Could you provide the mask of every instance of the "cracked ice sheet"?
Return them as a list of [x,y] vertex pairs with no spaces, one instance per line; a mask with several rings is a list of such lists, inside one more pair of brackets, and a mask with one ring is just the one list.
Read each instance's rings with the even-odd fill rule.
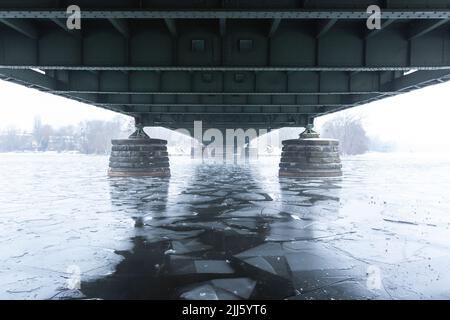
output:
[[[311,242],[307,241],[295,241],[297,242],[277,243],[266,243],[235,255],[235,258],[261,271],[292,281],[296,289],[300,292],[310,291],[333,283],[346,280],[359,281],[365,281],[366,271],[366,265],[363,263],[337,251],[332,247],[324,243]],[[288,268],[287,270],[282,266],[286,264]]]
[[310,207],[301,206],[299,205],[293,205],[277,202],[251,202],[255,207],[264,208],[277,211],[288,214],[303,218],[304,217],[309,216],[313,216]]
[[[116,265],[122,259],[113,251],[131,248],[131,243],[127,240],[133,232],[133,221],[129,215],[112,206],[110,197],[108,180],[98,168],[103,168],[107,159],[103,157],[88,157],[76,155],[14,155],[14,162],[8,162],[9,171],[1,170],[8,187],[4,189],[12,194],[6,195],[2,190],[0,200],[0,208],[4,207],[4,198],[9,204],[9,208],[15,208],[9,213],[2,211],[2,223],[0,227],[1,238],[9,241],[0,241],[0,299],[48,299],[67,286],[67,279],[70,275],[67,271],[68,267],[74,265],[80,268],[81,278],[100,277],[113,271]],[[7,221],[16,221],[13,225]],[[34,169],[39,165],[39,171]]]
[[204,232],[204,230],[179,231],[177,231],[161,228],[139,228],[135,233],[136,236],[140,236],[145,238],[148,243],[154,243],[163,241],[168,240],[180,240],[193,238],[198,236]]
[[170,275],[197,275],[220,274],[233,274],[234,270],[227,261],[223,260],[207,260],[197,259],[187,256],[181,256],[172,255],[170,256],[169,271]]
[[175,251],[171,254],[182,255],[194,253],[200,252],[208,250],[212,248],[210,245],[207,245],[202,243],[198,240],[196,239],[192,239],[194,240],[180,241],[173,241],[172,244],[172,250],[174,250]]
[[[286,253],[285,256],[290,269],[293,272],[300,272],[320,270],[320,271],[327,270],[336,270],[334,269],[344,270],[351,269],[357,265],[360,265],[361,263],[349,258],[342,255],[339,256],[328,250],[329,251],[321,251],[310,252],[304,251],[305,252]],[[328,253],[331,256],[327,256]]]
[[281,218],[287,215],[287,214],[281,211],[275,209],[253,206],[255,207],[248,207],[237,210],[230,211],[225,213],[221,215],[221,217],[226,218],[253,218],[264,217]]
[[328,222],[328,224],[316,221],[312,221],[297,219],[292,219],[285,221],[273,221],[270,225],[266,241],[274,241],[283,242],[301,240],[311,240],[309,241],[320,240],[325,241],[330,239],[344,236],[352,232],[344,228],[335,227],[332,222]]
[[231,198],[239,200],[248,201],[269,201],[271,200],[270,196],[259,193],[236,193],[231,195]]
[[171,225],[180,221],[184,221],[184,217],[155,217],[147,215],[142,218],[142,222],[145,226],[156,227],[162,227],[166,225]]
[[183,194],[178,196],[177,195],[176,202],[172,204],[198,204],[207,203],[220,199],[220,197],[206,196],[202,195],[190,194]]
[[286,257],[288,263],[291,271],[303,271],[333,269],[351,269],[355,264],[356,260],[334,250],[334,248],[324,243],[304,241],[297,241],[295,242],[278,243],[268,242],[235,255],[236,258],[241,259],[257,257]]
[[208,284],[204,285],[202,285],[195,288],[189,291],[185,292],[179,296],[183,299],[190,300],[219,300],[217,293],[214,287]]
[[418,260],[406,261],[397,265],[382,265],[380,266],[383,283],[387,291],[389,291],[391,297],[395,299],[450,299],[450,289],[446,285],[450,280],[450,276],[448,272],[450,268],[450,262],[448,256],[436,257]]
[[1,286],[0,299],[47,299],[53,296],[57,292],[67,287],[67,280],[72,274],[67,270],[71,266],[75,266],[80,269],[81,275],[81,279],[84,280],[94,277],[102,277],[113,272],[116,265],[123,259],[114,253],[114,250],[91,247],[67,247],[59,245],[36,251],[30,246],[28,254],[17,258],[12,258],[2,262],[2,269],[0,273]]
[[190,230],[224,230],[228,228],[228,226],[222,222],[218,221],[200,221],[200,219],[196,219],[196,220],[191,219],[189,220],[181,220],[172,224],[168,225],[162,225],[162,227],[173,230],[181,230],[179,231],[185,230],[189,231]]
[[247,300],[251,297],[256,285],[256,281],[248,278],[232,278],[228,279],[215,279],[202,283],[189,286],[181,290],[183,292],[180,296],[181,298],[189,300],[236,300],[243,299]]
[[245,229],[252,231],[257,231],[260,225],[260,223],[254,219],[252,218],[232,218],[224,220],[224,223],[228,226],[232,228]]
[[338,201],[334,200],[318,200],[313,202],[308,201],[304,202],[303,201],[275,202],[253,202],[251,203],[257,207],[264,208],[276,211],[277,210],[283,213],[288,213],[302,218],[319,219],[325,219],[328,221],[331,219],[338,219],[341,215],[339,211],[340,205]]
[[374,227],[357,225],[354,230],[357,232],[358,237],[353,239],[338,238],[330,242],[335,248],[366,261],[376,264],[398,264],[404,261],[443,257],[448,256],[450,246],[446,243],[449,233],[438,228],[403,225],[393,227],[388,225],[389,228],[378,228]]
[[[296,197],[289,191],[283,199],[283,191],[277,193],[278,177],[270,177],[269,181],[255,177],[258,183],[251,183],[242,189],[242,181],[230,174],[242,176],[246,169],[225,169],[221,166],[203,169],[200,176],[188,166],[173,166],[174,173],[170,183],[168,198],[171,204],[177,202],[177,196],[189,187],[203,191],[209,188],[215,192],[219,190],[268,193],[275,201],[253,201],[254,205],[294,214],[301,218],[322,223],[332,223],[332,230],[339,228],[357,233],[325,240],[329,244],[335,246],[337,251],[364,264],[377,264],[381,269],[383,277],[395,297],[446,297],[449,279],[443,275],[448,267],[445,259],[448,246],[450,219],[448,213],[448,183],[444,185],[442,172],[448,172],[448,164],[436,171],[424,162],[417,175],[395,174],[386,179],[386,172],[393,172],[384,161],[370,162],[365,159],[356,166],[347,161],[345,168],[347,177],[338,183],[341,187],[340,201],[333,200],[327,201],[320,200],[303,207],[290,204],[289,196]],[[118,248],[104,240],[117,232],[125,234],[133,227],[132,218],[149,214],[157,216],[195,216],[196,205],[191,204],[167,205],[161,200],[157,206],[142,203],[142,198],[151,194],[157,189],[137,187],[143,181],[136,179],[121,187],[118,193],[99,178],[99,172],[104,171],[107,161],[97,164],[90,159],[74,166],[79,171],[76,177],[66,169],[67,163],[60,165],[57,173],[50,176],[49,185],[43,180],[47,175],[39,170],[44,189],[29,185],[30,179],[25,178],[21,183],[17,183],[17,176],[27,170],[15,170],[15,175],[7,178],[8,186],[2,190],[2,198],[9,201],[1,205],[5,228],[0,227],[0,254],[5,253],[4,259],[15,259],[20,266],[30,253],[37,253],[38,258],[45,257],[46,252],[61,245],[79,245],[82,238],[100,248]],[[301,190],[333,189],[332,185],[318,179],[313,186],[303,180],[295,180],[288,190],[301,194]],[[433,181],[434,192],[423,193],[423,168],[427,168],[426,180]],[[312,271],[322,278],[340,279],[338,273],[329,274],[329,268],[322,272]],[[417,221],[418,227],[385,221],[382,219]],[[22,240],[37,246],[20,246],[9,252],[10,244]],[[285,219],[285,214],[276,217],[262,217],[266,222]],[[243,208],[235,206],[240,202],[234,202],[225,207],[231,212]],[[111,192],[113,207],[101,197]],[[19,273],[24,279],[33,278],[34,273]],[[119,224],[111,223],[108,213],[118,218]],[[26,289],[39,291],[32,280]],[[411,290],[417,277],[420,283],[416,291]],[[342,271],[343,278],[352,273],[351,269]],[[164,194],[166,187],[158,186],[158,193]],[[223,171],[219,176],[207,175],[212,172]],[[402,262],[402,251],[406,252],[407,260]],[[127,242],[126,237],[119,237],[114,240]],[[212,209],[201,218],[216,213]],[[29,195],[30,201],[24,201],[23,194]],[[261,217],[254,215],[247,218],[257,220]],[[6,269],[6,278],[14,269]],[[17,217],[25,223],[19,225],[16,221]],[[222,181],[228,178],[233,185]],[[55,164],[46,159],[43,168],[48,163]],[[127,190],[136,191],[125,196]],[[195,182],[199,180],[206,180],[204,184]],[[154,184],[153,179],[144,185]],[[75,220],[76,228],[70,228]],[[67,196],[74,200],[63,200]],[[105,228],[94,227],[105,224]],[[370,260],[380,258],[381,262]],[[18,169],[23,169],[23,161]],[[68,191],[67,184],[73,186]],[[79,224],[79,219],[87,221]],[[286,184],[280,183],[283,190]],[[431,173],[440,171],[431,177]],[[245,243],[245,236],[240,240]],[[397,165],[391,162],[389,166]],[[305,274],[311,271],[301,271]]]
[[249,278],[233,278],[231,279],[215,279],[210,281],[214,287],[222,289],[231,293],[243,299],[249,299],[254,291],[257,282]]
[[307,291],[300,291],[298,295],[286,299],[291,300],[343,300],[341,299],[350,300],[363,300],[386,299],[390,297],[382,290],[369,290],[364,282],[343,278],[341,279],[337,279],[330,283],[318,285],[316,288],[312,288]]

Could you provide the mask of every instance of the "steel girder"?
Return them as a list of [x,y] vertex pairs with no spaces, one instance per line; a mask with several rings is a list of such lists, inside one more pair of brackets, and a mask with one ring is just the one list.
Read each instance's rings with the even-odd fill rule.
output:
[[[58,6],[51,0],[0,1],[0,78],[33,88],[136,117],[146,125],[191,128],[194,120],[202,120],[211,126],[224,127],[241,123],[240,127],[270,128],[305,125],[317,116],[341,110],[448,80],[450,72],[450,0],[411,1],[397,0],[346,1],[308,0],[304,1],[284,0],[263,2],[246,0],[223,1],[207,0],[202,6],[196,1],[117,0],[113,1],[58,1]],[[65,25],[66,6],[78,3],[82,10],[82,30],[68,31]],[[382,30],[367,30],[367,6],[375,4],[382,8]]]

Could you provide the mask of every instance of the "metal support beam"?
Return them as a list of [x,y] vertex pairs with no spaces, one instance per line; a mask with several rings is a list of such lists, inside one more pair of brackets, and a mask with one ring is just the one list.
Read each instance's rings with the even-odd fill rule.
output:
[[[400,77],[394,79],[380,86],[380,89],[392,92],[396,92],[397,95],[415,90],[419,88],[423,88],[435,84],[450,81],[450,70],[439,70],[437,71],[419,71]],[[384,94],[367,94],[369,95],[342,96],[342,103],[349,105],[359,105],[382,99],[387,96]]]
[[269,38],[273,36],[276,32],[281,22],[281,19],[277,18],[278,19],[272,19],[270,29],[268,33],[268,36]]
[[[268,9],[270,2],[277,8],[273,0],[242,10],[239,1],[215,1],[207,10],[196,0],[185,1],[182,6],[193,10],[178,10],[173,2],[129,1],[129,8],[114,6],[111,10],[100,4],[95,7],[84,6],[82,14],[86,32],[72,32],[65,25],[67,14],[61,7],[53,8],[48,0],[25,1],[33,8],[26,8],[22,2],[5,1],[0,10],[0,29],[0,78],[43,91],[137,117],[145,124],[172,127],[192,126],[192,120],[204,120],[206,126],[215,127],[243,126],[272,128],[305,125],[318,115],[347,108],[450,80],[450,35],[447,28],[438,28],[450,21],[450,6],[440,0],[416,1],[413,6],[402,0],[389,3],[379,0],[374,2],[382,8],[382,29],[370,31],[363,27],[369,15],[361,1],[340,0],[338,5],[330,5],[329,1],[287,1],[282,10]],[[403,71],[420,70],[407,76]],[[45,70],[45,74],[30,69]]]
[[31,70],[20,70],[0,69],[0,76],[4,78],[14,79],[20,82],[28,83],[30,85],[51,91],[60,90],[67,87],[63,85],[63,83],[53,78],[39,72]]
[[324,36],[338,21],[338,19],[328,19],[330,20],[326,20],[320,23],[316,37],[316,38],[320,38]]
[[[39,43],[25,40],[18,32],[1,32],[2,48],[7,54],[0,55],[0,67],[24,69],[37,68],[45,70],[149,71],[228,72],[247,72],[259,71],[263,72],[318,71],[338,72],[400,70],[427,70],[450,69],[450,47],[444,44],[450,42],[450,35],[443,27],[430,34],[431,27],[421,30],[420,37],[415,38],[412,46],[408,46],[404,28],[398,26],[389,28],[366,41],[358,36],[345,38],[345,48],[339,45],[346,34],[357,34],[361,32],[361,24],[339,24],[335,26],[337,32],[330,32],[319,42],[311,32],[309,24],[297,26],[287,23],[283,27],[279,27],[275,37],[262,39],[258,42],[250,36],[255,50],[251,54],[241,55],[238,46],[233,45],[228,41],[216,41],[205,47],[204,55],[193,54],[188,46],[175,40],[169,33],[149,34],[149,41],[162,41],[156,53],[152,53],[148,43],[140,41],[121,41],[113,28],[98,30],[86,30],[90,40],[76,43],[68,36],[51,37],[51,32],[44,32]],[[228,39],[235,38],[246,32],[251,32],[251,27],[237,25],[226,29]],[[172,32],[178,32],[177,37],[193,37],[191,29],[185,27],[182,21],[177,24],[177,31],[173,21]],[[295,46],[295,53],[285,47],[285,43],[293,43],[298,40],[297,34],[304,33],[301,47]],[[211,22],[211,30],[206,30],[200,35],[204,40],[214,35],[214,28],[218,34],[217,22]],[[133,40],[139,34],[133,34],[131,29],[129,40]],[[330,24],[319,33],[323,35]],[[21,52],[17,55],[9,54],[14,51]],[[430,46],[437,50],[427,50]],[[315,64],[316,55],[320,57]],[[265,21],[261,26],[267,25]]]
[[[61,94],[55,93],[59,90],[67,88],[67,84],[61,81],[44,74],[31,70],[9,70],[0,68],[0,79],[18,84],[35,89],[67,98],[90,104],[94,104],[98,102],[98,94],[87,93]],[[126,114],[120,108],[113,108],[106,106],[103,108]]]
[[221,37],[224,37],[226,34],[226,19],[219,19],[219,29]]
[[68,29],[66,24],[66,20],[62,19],[58,19],[54,18],[55,19],[51,19],[54,23],[69,34],[78,39],[81,39],[82,37],[80,30],[70,30]]
[[175,36],[176,38],[177,34],[176,22],[172,19],[165,18],[164,21],[170,33],[174,38]]
[[368,31],[365,37],[366,41],[367,40],[382,32],[383,30],[384,32],[386,28],[396,21],[396,19],[386,19],[388,20],[383,20],[381,24],[381,28],[379,29],[372,30]]
[[27,20],[17,19],[12,19],[2,18],[1,17],[0,22],[4,24],[18,32],[32,39],[37,39],[38,37],[38,32],[35,26],[31,22]]
[[92,72],[99,71],[118,71],[122,72],[127,71],[145,71],[168,72],[184,71],[191,72],[366,72],[389,71],[410,71],[411,69],[422,70],[450,70],[450,63],[440,66],[413,65],[407,66],[384,66],[338,67],[263,67],[177,67],[151,66],[147,67],[131,66],[119,66],[115,67],[103,66],[66,66],[44,65],[20,65],[0,64],[0,68],[14,69],[18,70],[29,69],[54,70],[80,70]]
[[[149,10],[122,10],[118,11],[102,10],[83,10],[83,19],[222,19],[300,19],[315,20],[319,19],[324,20],[333,19],[346,20],[350,19],[361,20],[366,20],[369,16],[365,8],[350,10],[333,10],[329,9],[319,10],[260,10],[256,11],[252,10],[185,10],[181,11],[171,10],[170,11],[164,10],[153,11]],[[398,10],[384,10],[382,13],[382,19],[450,19],[450,10],[437,8],[421,8],[413,10],[412,9]],[[0,19],[5,18],[44,19],[59,18],[64,19],[68,17],[66,11],[50,10],[38,10],[24,9],[22,10],[0,10]]]
[[66,21],[63,19],[53,18],[49,20],[53,21],[53,22],[58,26],[62,29],[66,31],[68,31],[67,24],[66,26]]
[[223,108],[221,109],[234,108],[256,107],[265,108],[276,108],[280,109],[285,108],[299,107],[306,108],[315,108],[326,107],[335,108],[342,107],[342,104],[300,104],[296,103],[294,104],[199,104],[183,104],[185,103],[180,104],[166,103],[162,104],[158,103],[103,103],[97,103],[96,106],[113,106],[118,107],[122,106],[141,107],[166,107],[189,108],[193,107],[216,108]]
[[342,95],[350,95],[373,94],[393,95],[397,92],[385,91],[381,92],[376,90],[370,91],[336,91],[298,92],[266,92],[260,91],[256,92],[228,91],[230,92],[208,91],[147,91],[143,92],[129,91],[86,91],[76,90],[74,91],[61,91],[55,92],[59,94],[88,93],[96,93],[110,95],[127,95],[144,96],[148,95],[161,96],[173,96],[177,95],[184,96],[188,95],[203,96],[275,96],[316,96],[321,95],[325,96]]
[[118,32],[119,32],[126,38],[128,38],[130,33],[129,32],[129,27],[127,21],[123,19],[108,19],[110,22]]
[[430,32],[448,23],[450,20],[446,19],[441,19],[443,20],[438,20],[436,21],[432,20],[426,21],[420,24],[415,24],[411,29],[409,40],[417,39],[418,38],[425,35]]

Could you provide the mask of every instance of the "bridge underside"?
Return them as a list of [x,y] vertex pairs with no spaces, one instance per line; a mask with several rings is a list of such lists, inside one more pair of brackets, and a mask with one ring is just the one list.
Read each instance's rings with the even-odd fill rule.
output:
[[[305,126],[316,117],[449,80],[450,70],[450,0],[411,1],[401,0],[363,0],[359,1],[297,0],[263,1],[239,0],[217,1],[122,0],[108,1],[0,0],[0,78],[40,90],[132,116],[145,126],[162,126],[170,128],[192,128],[194,120],[203,120],[203,127],[239,127],[272,128]],[[66,8],[74,3],[81,7],[81,30],[68,30],[66,26]],[[382,8],[381,30],[369,30],[366,25],[368,6],[374,4]]]

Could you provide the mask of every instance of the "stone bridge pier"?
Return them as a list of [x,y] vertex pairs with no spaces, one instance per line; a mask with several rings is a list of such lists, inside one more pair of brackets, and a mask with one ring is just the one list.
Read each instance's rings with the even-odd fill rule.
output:
[[166,177],[170,176],[170,167],[166,140],[154,139],[150,138],[143,130],[143,126],[137,125],[136,130],[128,139],[122,139],[112,140],[112,149],[110,159],[108,176],[113,177],[137,177],[141,176],[154,177]]
[[[313,122],[311,120],[310,124],[306,125],[306,130],[296,139],[282,141],[283,147],[279,167],[279,177],[286,177],[313,178],[320,177],[338,177],[342,175],[342,167],[339,155],[339,141],[331,139],[321,139],[313,129]],[[122,139],[112,140],[112,150],[110,160],[109,176],[114,177],[144,176],[157,177],[165,177],[170,176],[170,166],[166,140],[152,139],[143,130],[144,126],[137,121],[136,130],[128,139]],[[247,161],[252,154],[255,160],[258,152],[249,148],[252,137],[248,136],[249,131],[242,130],[243,136],[232,135],[225,129],[214,129],[211,131],[207,130],[205,140],[202,132],[201,141],[203,145],[196,151],[192,151],[193,155],[225,162],[238,163],[243,160]]]
[[280,164],[279,177],[299,177],[304,178],[327,177],[338,177],[342,175],[342,166],[339,155],[339,141],[331,139],[320,139],[319,135],[313,129],[313,125],[308,125],[305,131],[298,137],[300,139],[286,140],[282,142],[283,146]]

